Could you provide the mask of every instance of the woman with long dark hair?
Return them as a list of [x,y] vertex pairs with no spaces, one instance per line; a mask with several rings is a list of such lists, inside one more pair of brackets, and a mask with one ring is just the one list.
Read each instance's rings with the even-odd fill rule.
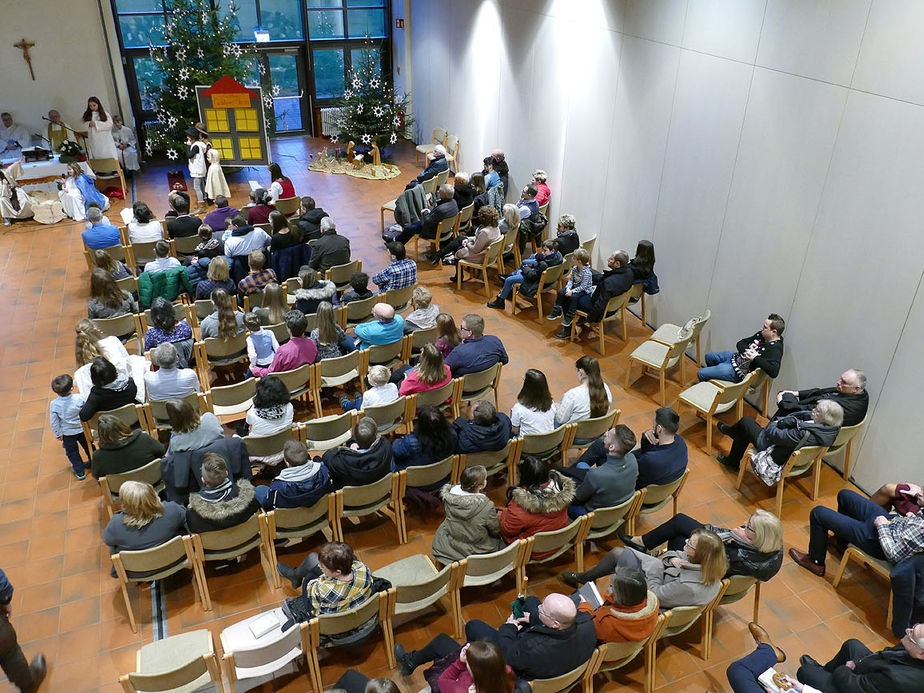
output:
[[296,196],[294,187],[290,179],[284,175],[278,163],[271,162],[268,167],[269,172],[272,182],[269,190],[270,200],[271,204],[275,205],[276,201],[281,198],[291,198]]
[[82,117],[83,124],[87,128],[88,138],[87,142],[90,159],[118,159],[118,153],[111,133],[112,129],[112,119],[108,116],[99,99],[94,96],[88,97],[87,108]]
[[301,235],[296,224],[290,224],[283,213],[275,210],[269,214],[269,222],[271,226],[271,242],[270,251],[273,252],[301,244]]
[[146,203],[138,201],[132,205],[133,217],[132,221],[128,222],[127,227],[129,239],[132,243],[140,243],[155,242],[164,238],[164,230],[161,222],[155,219],[154,214]]
[[525,539],[539,532],[552,531],[564,528],[569,522],[567,512],[568,506],[574,499],[576,485],[574,481],[555,470],[550,469],[548,462],[526,454],[518,466],[519,484],[515,487],[508,487],[508,504],[498,515],[504,540],[509,544],[519,539]]
[[576,387],[569,390],[564,394],[557,408],[556,418],[556,426],[589,418],[596,418],[607,414],[612,397],[609,387],[603,382],[598,360],[590,356],[583,356],[576,361],[575,365],[577,378],[580,384]]
[[[431,464],[444,459],[454,453],[456,448],[457,436],[449,421],[436,407],[422,407],[418,413],[413,432],[393,442],[393,471],[399,471],[409,466],[421,466]],[[438,487],[443,484],[439,483],[433,486]]]
[[97,267],[92,271],[90,285],[91,297],[88,303],[88,315],[91,319],[116,317],[130,313],[137,312],[138,306],[129,292],[121,290],[110,272]]
[[177,320],[173,304],[162,297],[157,297],[153,302],[150,310],[151,320],[151,326],[144,335],[144,348],[147,352],[162,343],[169,342],[175,345],[180,356],[179,367],[186,368],[192,351],[193,339],[191,327],[186,320]]
[[516,435],[551,432],[555,428],[556,408],[551,395],[545,373],[536,369],[528,369],[524,376],[523,384],[511,412],[512,433]]
[[395,645],[394,651],[404,677],[410,676],[416,668],[427,662],[435,662],[433,669],[424,674],[433,689],[445,693],[510,693],[514,690],[515,676],[511,668],[506,664],[501,650],[495,643],[488,641],[477,641],[461,646],[446,634],[439,634],[420,650],[408,652],[399,644]]

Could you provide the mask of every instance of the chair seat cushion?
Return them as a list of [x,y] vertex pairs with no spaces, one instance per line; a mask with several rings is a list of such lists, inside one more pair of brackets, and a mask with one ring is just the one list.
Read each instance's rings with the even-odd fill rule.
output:
[[705,412],[710,410],[715,399],[719,392],[718,388],[713,384],[709,382],[699,382],[683,391],[678,397],[683,401]]
[[667,343],[673,343],[680,340],[681,327],[669,323],[660,326],[650,337],[649,339],[660,341]]
[[663,344],[649,340],[638,346],[632,353],[630,358],[651,366],[657,368],[661,366],[668,351],[669,347]]
[[418,584],[432,578],[437,573],[430,562],[423,554],[416,554],[407,558],[396,561],[375,571],[375,576],[387,579],[395,586],[401,586]]
[[[155,675],[176,670],[188,663],[205,655],[210,651],[208,631],[201,629],[182,633],[144,645],[140,650],[138,660],[140,673],[147,675]],[[189,684],[172,690],[187,693],[198,690],[209,683],[209,675],[205,674]]]
[[383,210],[394,211],[396,208],[396,204],[397,200],[393,200],[393,201],[383,204],[381,209]]

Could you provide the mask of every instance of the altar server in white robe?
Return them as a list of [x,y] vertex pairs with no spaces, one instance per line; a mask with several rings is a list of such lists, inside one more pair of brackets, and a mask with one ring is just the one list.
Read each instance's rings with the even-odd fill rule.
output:
[[103,108],[97,97],[91,96],[88,100],[88,106],[82,118],[88,134],[89,159],[105,159],[109,158],[118,159],[118,153],[112,135],[113,122]]
[[112,136],[119,154],[118,158],[123,169],[126,170],[136,171],[140,169],[137,148],[137,141],[134,133],[131,128],[122,124],[120,115],[112,114],[113,123],[112,132]]
[[48,112],[48,118],[49,122],[47,128],[47,139],[51,142],[53,149],[57,152],[64,141],[76,141],[72,128],[61,119],[60,113],[53,109]]
[[22,176],[21,159],[4,169],[0,169],[0,214],[3,218],[4,225],[9,226],[14,219],[27,219],[33,217],[32,205],[33,200],[16,182]]
[[0,122],[2,122],[2,126],[0,126],[0,156],[7,157],[14,155],[18,155],[21,149],[26,148],[31,144],[31,135],[27,129],[14,123],[10,113],[6,112],[0,114]]

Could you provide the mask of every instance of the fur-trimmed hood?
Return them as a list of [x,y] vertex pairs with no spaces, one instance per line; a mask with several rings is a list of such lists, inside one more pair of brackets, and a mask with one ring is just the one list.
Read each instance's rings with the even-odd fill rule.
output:
[[618,607],[612,604],[609,605],[610,610],[622,620],[643,620],[651,617],[651,614],[659,612],[659,601],[656,595],[649,589],[647,592],[645,605],[635,610],[626,610],[634,607]]
[[331,280],[319,280],[313,287],[307,288],[303,288],[296,290],[295,295],[296,300],[313,300],[317,301],[321,300],[330,301],[336,292],[336,286]]
[[533,514],[557,513],[567,508],[574,498],[576,487],[574,481],[554,469],[550,473],[550,480],[546,485],[533,490],[517,487],[512,490],[511,500],[517,503],[527,512]]
[[242,479],[235,482],[236,494],[233,498],[218,502],[209,502],[205,500],[198,494],[192,494],[189,499],[189,510],[204,520],[211,522],[220,522],[232,516],[245,512],[255,499],[254,489],[249,481]]

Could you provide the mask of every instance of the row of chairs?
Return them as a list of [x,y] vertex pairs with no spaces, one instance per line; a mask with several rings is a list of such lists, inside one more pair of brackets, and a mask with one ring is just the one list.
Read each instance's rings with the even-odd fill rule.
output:
[[450,165],[454,163],[457,170],[461,165],[459,158],[459,152],[460,144],[459,139],[456,135],[450,134],[445,128],[437,127],[433,130],[431,143],[416,144],[415,151],[415,165],[418,165],[420,155],[423,154],[426,158],[435,148],[439,144],[443,145],[447,153],[446,158]]

